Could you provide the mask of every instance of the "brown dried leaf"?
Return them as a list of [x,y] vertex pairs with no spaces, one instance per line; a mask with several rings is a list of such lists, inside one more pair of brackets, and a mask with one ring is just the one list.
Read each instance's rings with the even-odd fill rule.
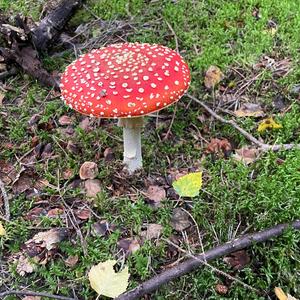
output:
[[124,251],[126,257],[131,254],[134,253],[140,249],[140,244],[138,240],[134,238],[125,238],[118,241],[118,247]]
[[93,198],[97,196],[97,193],[101,192],[101,189],[100,180],[96,179],[89,179],[85,181],[84,184],[86,192],[86,196],[88,197],[92,197]]
[[58,228],[54,228],[56,229],[51,229],[47,231],[38,233],[30,240],[25,243],[28,244],[32,242],[38,243],[41,243],[41,246],[46,248],[48,251],[57,247],[57,244],[67,237],[67,231],[64,229]]
[[25,296],[25,297],[21,299],[23,300],[41,300],[41,297],[37,296]]
[[230,254],[230,256],[227,256],[223,258],[224,262],[225,262],[229,265],[235,270],[239,270],[243,269],[246,265],[250,263],[250,258],[246,251],[244,250],[240,250]]
[[73,268],[77,263],[79,259],[77,255],[73,256],[70,256],[64,261],[66,266]]
[[226,139],[223,139],[213,138],[207,146],[206,151],[206,153],[220,154],[224,154],[224,156],[227,156],[228,154],[232,149],[230,142]]
[[15,194],[19,194],[24,192],[29,189],[33,186],[33,180],[32,176],[31,176],[26,173],[22,173],[24,174],[21,174],[18,180],[13,184],[12,189]]
[[154,223],[152,224],[148,224],[146,230],[142,231],[140,235],[147,240],[156,239],[160,237],[162,233],[163,227],[163,226],[159,224],[154,224]]
[[64,210],[60,208],[54,208],[50,210],[49,210],[47,214],[47,217],[50,218],[56,218],[62,216],[64,214]]
[[63,126],[67,125],[71,125],[73,123],[71,117],[67,116],[68,115],[64,115],[60,117],[58,121],[59,124]]
[[81,179],[95,179],[98,174],[98,168],[96,163],[87,161],[82,164],[80,168],[79,175]]
[[91,123],[89,117],[85,117],[79,124],[79,127],[86,132],[88,132],[92,130],[92,128],[90,124]]
[[173,211],[171,219],[171,226],[177,231],[182,231],[186,229],[191,226],[190,217],[188,213],[182,209],[180,208],[175,208]]
[[226,295],[228,292],[228,287],[225,285],[221,284],[217,284],[215,287],[216,292],[221,295]]
[[238,117],[262,117],[266,115],[259,104],[251,103],[244,103],[241,107],[241,108],[233,112]]
[[67,180],[71,178],[72,176],[73,178],[74,173],[72,169],[68,168],[69,169],[65,169],[63,172],[63,179]]
[[236,160],[241,161],[247,165],[255,161],[259,155],[260,153],[261,152],[257,149],[253,148],[242,147],[244,148],[236,149],[235,152],[237,153],[233,154],[233,158]]
[[74,211],[74,212],[77,217],[82,220],[86,220],[90,218],[91,216],[91,211],[89,209],[85,208],[81,208]]
[[105,161],[108,162],[113,160],[114,158],[114,154],[112,148],[106,148],[103,154],[104,156]]
[[104,236],[112,232],[116,229],[116,226],[112,224],[109,224],[106,220],[102,220],[97,222],[92,225],[92,234],[95,236]]
[[25,257],[22,253],[19,258],[18,258],[16,270],[17,272],[20,276],[24,276],[27,273],[31,273],[35,270],[36,266],[31,262],[30,261],[28,257]]
[[224,79],[224,75],[221,71],[217,66],[210,66],[206,72],[205,74],[204,83],[206,88],[209,89],[213,89],[220,81]]
[[11,182],[15,180],[18,173],[17,171],[11,163],[1,160],[0,161],[0,178],[3,182],[5,185],[9,185]]
[[154,185],[150,185],[147,190],[146,195],[146,197],[153,201],[155,206],[159,206],[161,201],[166,198],[166,193],[164,188],[160,186]]
[[24,216],[25,221],[26,220],[32,221],[38,219],[42,216],[45,216],[46,214],[46,210],[44,208],[38,207],[36,207],[32,209]]

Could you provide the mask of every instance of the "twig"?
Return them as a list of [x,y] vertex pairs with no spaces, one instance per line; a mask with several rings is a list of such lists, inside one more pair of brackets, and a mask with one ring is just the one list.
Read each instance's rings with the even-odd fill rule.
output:
[[4,205],[5,211],[5,218],[8,222],[10,219],[10,210],[9,199],[7,193],[5,189],[5,186],[2,180],[0,178],[0,188],[3,198]]
[[246,235],[216,247],[202,254],[194,256],[198,259],[192,258],[179,264],[175,267],[165,271],[157,275],[141,284],[134,289],[123,294],[116,298],[116,300],[133,300],[143,296],[156,290],[162,285],[165,284],[174,279],[184,275],[202,266],[204,261],[209,261],[245,248],[255,243],[260,243],[279,236],[283,234],[284,230],[290,227],[300,231],[300,220],[297,220],[291,223],[280,224],[268,229],[255,233]]
[[266,151],[270,150],[274,151],[285,150],[289,150],[295,148],[300,149],[300,144],[278,144],[270,145],[262,142],[257,139],[249,133],[242,128],[232,120],[227,120],[222,117],[215,112],[205,104],[201,101],[195,97],[189,94],[186,94],[186,96],[198,103],[200,105],[209,113],[216,119],[222,122],[223,123],[228,124],[235,128],[236,129],[244,136],[250,141],[257,145],[261,150]]
[[166,23],[168,27],[172,33],[174,37],[176,48],[176,52],[179,53],[179,45],[177,36],[174,30],[168,21],[165,20]]
[[10,290],[2,293],[0,293],[0,299],[2,299],[6,296],[13,295],[17,295],[34,296],[45,297],[54,299],[65,300],[75,300],[75,298],[73,298],[57,295],[50,294],[41,292],[25,291]]
[[[187,254],[185,255],[187,256],[194,259],[198,261],[202,264],[208,267],[214,272],[219,274],[231,280],[240,284],[246,288],[255,292],[258,294],[262,294],[261,291],[258,290],[240,280],[230,275],[223,271],[216,268],[205,261],[202,261],[194,255],[187,251],[183,249],[171,241],[166,239],[162,239],[183,253]],[[264,293],[266,293],[265,290]]]
[[166,134],[163,139],[163,140],[167,140],[171,132],[172,127],[173,125],[177,110],[177,103],[176,103],[173,114],[170,125]]

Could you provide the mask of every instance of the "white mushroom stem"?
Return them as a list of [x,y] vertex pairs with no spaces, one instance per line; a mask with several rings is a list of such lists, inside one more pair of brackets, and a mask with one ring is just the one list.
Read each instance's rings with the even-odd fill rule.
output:
[[123,135],[124,151],[123,162],[129,173],[132,174],[138,169],[142,168],[142,162],[141,139],[141,132],[143,125],[143,117],[137,117],[133,118],[120,118],[117,125],[123,127]]

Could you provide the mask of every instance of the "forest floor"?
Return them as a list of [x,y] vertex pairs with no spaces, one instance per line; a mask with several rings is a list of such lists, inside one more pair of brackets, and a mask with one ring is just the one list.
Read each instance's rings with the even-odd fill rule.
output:
[[[257,152],[248,140],[229,124],[224,124],[214,119],[194,101],[184,96],[178,103],[148,118],[143,133],[144,170],[129,178],[122,170],[122,129],[116,126],[115,120],[101,120],[82,116],[64,105],[56,91],[43,87],[23,72],[5,80],[0,87],[0,178],[8,195],[11,215],[9,223],[1,219],[7,235],[0,237],[0,293],[9,289],[39,291],[84,299],[94,299],[98,295],[91,289],[87,274],[92,266],[108,259],[115,259],[126,264],[130,273],[129,288],[182,261],[187,255],[171,245],[169,241],[192,253],[200,253],[236,237],[300,218],[300,150]],[[300,143],[300,17],[298,0],[195,1],[88,0],[69,22],[66,31],[68,43],[57,42],[42,58],[44,67],[51,72],[61,72],[80,54],[95,48],[122,41],[135,41],[162,44],[179,51],[191,69],[192,81],[189,93],[203,101],[226,119],[231,119],[258,139],[269,144]],[[173,281],[145,299],[275,299],[274,288],[278,286],[295,297],[300,297],[300,232],[287,230],[282,236],[265,243],[254,245],[228,259],[221,258],[211,262],[213,267],[245,283],[244,285],[206,267]],[[44,1],[0,0],[1,13],[8,15],[24,14],[36,22],[49,8]],[[179,176],[196,171],[203,171],[203,185],[199,195],[193,198],[179,198],[172,187],[172,181]],[[99,168],[93,187],[79,178],[79,169],[85,161],[95,162]],[[217,66],[223,74],[223,79],[211,91],[204,84],[205,73],[212,66]],[[258,131],[258,124],[270,116],[281,128]],[[190,225],[181,227],[174,225],[174,208],[186,212],[177,223],[188,221]],[[3,192],[0,201],[0,215],[5,216]],[[241,116],[247,106],[251,108],[254,116]],[[239,148],[248,147],[248,154],[241,154]],[[59,239],[59,244],[52,243],[50,238]],[[86,193],[92,194],[101,191],[92,199]],[[20,299],[8,295],[6,299]]]

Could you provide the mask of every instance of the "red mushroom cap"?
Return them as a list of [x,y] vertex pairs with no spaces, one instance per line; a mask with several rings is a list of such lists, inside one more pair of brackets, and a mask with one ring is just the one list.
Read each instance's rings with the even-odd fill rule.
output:
[[161,109],[179,100],[189,87],[190,81],[190,72],[187,65],[179,54],[173,50],[157,44],[123,43],[121,44],[114,44],[97,50],[93,50],[89,53],[83,55],[68,66],[61,79],[61,91],[62,97],[68,106],[84,114],[106,118],[116,117],[116,118],[141,116]]

